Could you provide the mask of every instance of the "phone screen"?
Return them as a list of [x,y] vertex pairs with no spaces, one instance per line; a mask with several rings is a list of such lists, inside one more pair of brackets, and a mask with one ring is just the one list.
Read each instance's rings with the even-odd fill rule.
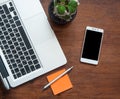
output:
[[90,30],[86,30],[86,34],[84,43],[82,57],[87,59],[98,60],[99,53],[100,47],[102,36],[103,33],[102,33],[95,31]]

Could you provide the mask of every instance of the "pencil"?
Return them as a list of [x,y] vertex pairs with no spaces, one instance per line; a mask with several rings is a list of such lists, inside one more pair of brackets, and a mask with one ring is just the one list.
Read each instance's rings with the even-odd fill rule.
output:
[[49,86],[59,79],[70,71],[72,70],[73,66],[71,67],[61,74],[54,79],[46,85],[43,87],[43,90],[47,89]]

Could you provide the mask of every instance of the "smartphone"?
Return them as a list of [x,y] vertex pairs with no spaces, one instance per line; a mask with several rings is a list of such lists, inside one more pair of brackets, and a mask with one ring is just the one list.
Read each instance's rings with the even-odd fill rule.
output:
[[104,31],[103,29],[93,27],[87,26],[86,28],[84,40],[83,45],[82,52],[80,60],[81,62],[97,65],[98,64],[100,51],[102,43],[102,42]]

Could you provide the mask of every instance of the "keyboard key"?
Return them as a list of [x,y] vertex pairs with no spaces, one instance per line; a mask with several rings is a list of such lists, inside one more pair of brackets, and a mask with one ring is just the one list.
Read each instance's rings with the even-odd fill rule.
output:
[[11,1],[9,4],[11,6],[13,6]]
[[5,50],[4,52],[3,50],[3,54],[6,54]]
[[8,24],[7,22],[6,27],[9,28],[10,26],[9,22]]
[[[12,43],[12,41],[8,41],[8,44],[11,45]],[[8,40],[7,37],[6,39]],[[9,37],[9,36],[8,35],[8,37]]]
[[7,44],[6,40],[4,40],[2,41],[3,45]]
[[16,73],[14,71],[14,70],[11,70],[12,74]]
[[15,59],[19,58],[19,57],[16,53],[14,56]]
[[28,61],[28,64],[31,65],[34,63],[32,61]]
[[17,66],[17,64],[15,63],[11,65],[14,67],[12,68],[16,68]]
[[23,40],[20,38],[18,38],[18,41],[21,42]]
[[0,21],[1,23],[2,19],[0,16]]
[[13,29],[14,28],[17,26],[14,24],[11,25]]
[[29,66],[27,64],[25,67],[27,73],[30,73],[31,72]]
[[24,41],[28,49],[32,48],[31,47],[31,45],[28,39],[22,26],[17,28],[19,29],[19,30]]
[[2,35],[3,34],[1,30],[0,31],[0,35]]
[[12,56],[14,55],[10,54],[8,56],[10,59],[14,57]]
[[10,28],[9,27],[8,32],[12,32],[12,29]]
[[10,38],[9,36],[6,36],[6,39],[7,41],[11,39]]
[[31,59],[30,56],[28,56],[25,58],[29,61]]
[[25,50],[24,55],[27,56],[28,54],[27,50],[26,52]]
[[0,14],[4,14],[4,11],[2,10],[0,10]]
[[5,5],[7,4],[3,5],[3,8],[6,14],[9,14],[9,11],[7,5]]
[[25,51],[27,50],[26,47],[23,47],[22,50]]
[[5,31],[7,29],[4,27],[2,27],[2,31]]
[[16,15],[18,14],[14,11],[13,10],[14,15]]
[[40,65],[38,64],[34,66],[37,68],[35,69],[39,69],[40,67]]
[[23,65],[26,65],[27,64],[26,60],[24,60],[22,61]]
[[16,79],[18,77],[15,75],[12,76]]
[[13,19],[9,20],[9,21],[11,24],[14,23]]
[[22,76],[21,73],[17,73],[17,77],[21,77]]
[[34,54],[34,52],[31,48],[31,50],[29,50],[30,55]]
[[17,26],[20,26],[21,25],[20,21],[17,21],[15,22]]
[[6,15],[5,16],[4,14],[0,16],[4,19],[6,18]]
[[9,18],[7,19],[12,19],[12,16],[10,15],[6,16]]
[[23,55],[22,51],[18,52],[18,53],[20,56]]
[[23,75],[27,74],[26,73],[24,68],[20,69],[20,70],[22,74]]
[[23,47],[24,45],[23,41],[22,43],[21,41],[20,46]]
[[5,55],[5,58],[8,59],[8,57],[9,56]]
[[14,37],[14,33],[10,33],[10,36],[13,37]]
[[17,19],[18,21],[18,16],[15,16],[13,19],[16,21]]
[[[16,37],[20,37],[20,34],[19,33],[16,34]],[[14,31],[15,32],[15,31]],[[18,31],[17,31],[18,32]]]
[[17,69],[16,67],[15,72],[18,73],[19,71],[18,67]]
[[8,45],[4,45],[4,48],[7,49],[10,47]]
[[15,38],[12,38],[13,43],[14,42],[18,40],[14,37]]
[[33,72],[35,69],[35,68],[32,64],[32,66],[30,66],[30,68]]
[[18,42],[14,42],[14,45],[17,46],[19,45]]
[[8,35],[8,32],[6,31],[5,30],[4,35]]
[[11,45],[10,47],[11,49],[15,49],[14,45]]
[[6,50],[7,54],[10,54],[12,52],[9,50],[10,49]]
[[18,64],[22,62],[20,61],[22,60],[18,59],[16,61]]
[[[10,64],[10,60],[7,59],[7,63]],[[10,69],[12,66],[13,65],[9,65]]]
[[16,50],[12,50],[12,53],[15,54],[17,53]]
[[12,65],[9,65],[9,68],[12,69]]
[[[1,45],[3,44],[0,44],[1,49],[4,51],[5,51],[3,46]],[[1,40],[0,42],[1,43]]]
[[36,64],[38,63],[38,60],[34,60],[33,63]]
[[20,68],[23,68],[23,65],[22,64],[18,64],[19,69]]
[[20,59],[23,60],[26,58],[24,56],[20,56]]
[[15,63],[15,60],[13,59],[9,60],[12,62],[10,63]]
[[0,36],[0,39],[3,40],[6,38],[4,36]]
[[1,27],[5,25],[4,24],[3,22],[0,22],[0,25]]
[[14,11],[14,9],[15,8],[11,7],[9,8],[10,12]]
[[16,46],[16,50],[19,51],[22,49],[18,46],[17,48]]
[[8,20],[6,19],[2,20],[6,23],[8,23]]
[[16,28],[12,30],[15,31],[13,32],[18,34],[17,31],[18,33],[18,29]]

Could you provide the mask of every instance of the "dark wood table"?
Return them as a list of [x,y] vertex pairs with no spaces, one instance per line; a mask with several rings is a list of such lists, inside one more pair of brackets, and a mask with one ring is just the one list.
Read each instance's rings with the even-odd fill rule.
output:
[[[46,76],[53,72],[57,71],[56,70],[37,78],[36,79],[29,82],[16,88],[6,91],[3,86],[1,80],[0,83],[0,99],[120,99],[120,0],[81,0],[80,4],[78,8],[78,12],[76,17],[74,21],[67,25],[63,26],[59,26],[54,24],[49,18],[48,12],[48,7],[50,0],[41,0],[42,3],[49,20],[50,23],[59,41],[68,61],[66,65],[58,69],[57,70],[64,68],[69,68],[70,66],[74,66],[74,68],[69,74],[69,76],[73,85],[73,88],[60,94],[56,96],[54,96],[50,88],[49,88],[43,92],[41,89],[47,82]],[[80,63],[79,59],[80,57],[83,41],[85,28],[87,25],[96,27],[103,28],[105,32],[104,35],[103,43],[101,52],[100,57],[99,65],[98,66],[94,66],[86,64]]]

